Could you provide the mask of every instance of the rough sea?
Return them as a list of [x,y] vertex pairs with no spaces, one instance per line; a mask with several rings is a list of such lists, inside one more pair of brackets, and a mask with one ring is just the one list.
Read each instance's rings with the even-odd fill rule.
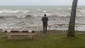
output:
[[[48,19],[49,17],[48,26],[48,30],[68,30],[68,26],[70,18],[71,7],[69,6],[0,6],[0,29],[9,30],[33,30],[38,31],[42,30],[42,23],[41,19],[45,13],[46,14],[47,14]],[[75,29],[79,31],[85,31],[85,6],[79,6],[77,9],[76,24]]]

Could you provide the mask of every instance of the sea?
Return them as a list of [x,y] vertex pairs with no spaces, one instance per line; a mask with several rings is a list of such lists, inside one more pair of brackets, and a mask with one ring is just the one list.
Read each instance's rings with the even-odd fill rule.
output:
[[[43,27],[42,26],[42,21],[41,20],[45,13],[46,15],[47,13],[48,20],[49,18],[48,25],[48,30],[68,30],[68,25],[69,27],[68,23],[69,25],[71,10],[71,6],[0,6],[0,29],[7,30],[20,30],[20,31],[24,30],[28,30],[41,31]],[[85,31],[85,6],[78,6],[77,8],[76,23],[75,30],[80,31]]]

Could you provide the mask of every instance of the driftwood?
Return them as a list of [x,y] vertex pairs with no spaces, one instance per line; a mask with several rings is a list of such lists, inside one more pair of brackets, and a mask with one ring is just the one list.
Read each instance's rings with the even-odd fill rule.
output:
[[37,35],[37,33],[33,31],[32,32],[24,31],[10,31],[12,32],[7,32],[7,38],[10,39],[15,39],[13,40],[20,39],[34,39]]

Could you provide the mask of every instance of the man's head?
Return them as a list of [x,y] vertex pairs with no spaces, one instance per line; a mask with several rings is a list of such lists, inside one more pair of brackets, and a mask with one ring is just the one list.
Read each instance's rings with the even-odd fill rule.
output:
[[46,14],[44,14],[44,17],[46,17]]

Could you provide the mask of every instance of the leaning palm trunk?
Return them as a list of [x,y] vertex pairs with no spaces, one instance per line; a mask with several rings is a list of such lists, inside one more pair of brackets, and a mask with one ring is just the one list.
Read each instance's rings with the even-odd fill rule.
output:
[[71,13],[70,22],[69,23],[68,32],[67,36],[70,37],[74,37],[75,35],[75,24],[76,12],[77,4],[78,0],[73,0],[72,8]]

